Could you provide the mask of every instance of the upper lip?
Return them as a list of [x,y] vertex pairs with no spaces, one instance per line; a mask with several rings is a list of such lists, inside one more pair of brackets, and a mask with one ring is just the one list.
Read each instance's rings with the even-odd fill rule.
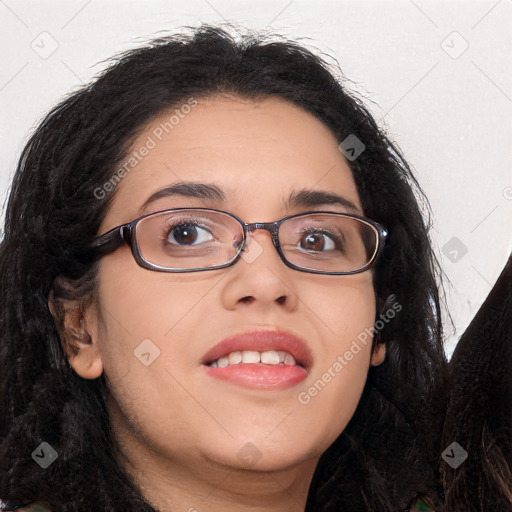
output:
[[234,335],[224,339],[209,350],[202,359],[202,363],[207,365],[232,352],[239,351],[257,351],[262,352],[271,350],[288,352],[295,358],[296,363],[307,369],[312,365],[312,354],[310,349],[305,341],[296,335],[282,330],[254,330]]

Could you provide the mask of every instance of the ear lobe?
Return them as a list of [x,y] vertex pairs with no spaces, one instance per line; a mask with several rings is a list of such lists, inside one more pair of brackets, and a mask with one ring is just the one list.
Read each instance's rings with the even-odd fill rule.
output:
[[370,362],[372,366],[378,366],[382,364],[385,360],[386,354],[386,344],[384,343],[378,343],[375,347],[372,354]]

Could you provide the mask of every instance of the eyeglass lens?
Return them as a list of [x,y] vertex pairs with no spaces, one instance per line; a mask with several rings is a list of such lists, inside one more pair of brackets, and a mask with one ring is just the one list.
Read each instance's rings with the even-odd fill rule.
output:
[[[157,213],[143,218],[137,223],[135,232],[138,248],[142,258],[151,264],[168,269],[208,268],[225,264],[233,260],[240,251],[240,247],[244,237],[244,231],[240,222],[226,213],[200,210],[180,210]],[[378,232],[373,226],[359,219],[332,214],[314,213],[287,219],[279,225],[278,236],[282,252],[289,263],[305,269],[332,272],[348,272],[358,270],[363,267],[373,258],[378,242]]]

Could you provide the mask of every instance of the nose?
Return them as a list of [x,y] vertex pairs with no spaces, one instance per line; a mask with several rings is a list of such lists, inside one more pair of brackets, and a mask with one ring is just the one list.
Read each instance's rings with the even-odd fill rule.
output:
[[267,224],[252,224],[248,230],[246,245],[239,258],[225,279],[222,294],[222,298],[225,308],[230,309],[245,308],[249,306],[263,311],[278,307],[291,311],[297,307],[299,301],[297,291],[297,282],[294,270],[286,266],[279,255],[273,243],[271,232],[267,228]]

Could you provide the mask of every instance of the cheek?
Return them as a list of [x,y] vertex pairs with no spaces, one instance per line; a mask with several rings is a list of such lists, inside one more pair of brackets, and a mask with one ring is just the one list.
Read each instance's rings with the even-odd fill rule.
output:
[[[104,369],[112,393],[124,416],[129,418],[132,424],[141,426],[147,422],[147,410],[171,411],[177,417],[186,416],[194,404],[190,397],[191,383],[187,381],[191,369],[197,369],[197,351],[191,351],[192,338],[200,336],[195,331],[202,323],[199,313],[205,292],[213,283],[207,286],[195,276],[170,276],[157,272],[147,271],[132,263],[133,257],[129,254],[112,265],[105,257],[100,271],[98,297],[101,313],[98,325],[98,337]],[[153,418],[152,423],[158,432],[160,428]]]
[[[128,250],[116,264],[106,260],[101,268],[99,279],[99,299],[103,313],[103,325],[113,332],[104,333],[105,340],[122,336],[121,345],[132,345],[136,342],[140,343],[147,338],[164,342],[171,333],[196,307],[205,295],[205,285],[189,274],[181,276],[175,274],[171,275],[146,270],[138,267]],[[107,343],[104,348],[108,351],[112,343]]]
[[330,411],[330,421],[326,426],[325,436],[333,441],[346,426],[358,405],[367,377],[370,361],[373,329],[375,320],[375,294],[371,280],[364,276],[345,281],[311,297],[312,309],[318,319],[318,327],[324,334],[323,352],[313,371],[299,391],[297,397],[298,401],[310,416],[325,415],[326,410]]
[[123,383],[120,389],[126,386],[126,381],[135,381],[141,377],[141,372],[153,365],[145,365],[161,356],[163,334],[174,320],[173,315],[175,309],[168,306],[171,299],[164,300],[160,290],[150,287],[154,272],[145,271],[136,265],[129,251],[124,251],[114,265],[114,260],[107,257],[102,262],[99,273],[98,306],[100,313],[98,317],[98,339],[105,373],[112,386],[116,388],[116,383]]
[[[188,438],[189,427],[182,419],[190,416],[196,405],[190,396],[194,391],[187,382],[182,366],[187,368],[190,357],[186,343],[176,343],[175,332],[197,300],[195,296],[179,299],[177,291],[169,288],[165,294],[159,287],[152,288],[148,283],[138,286],[131,280],[125,280],[121,285],[119,281],[103,285],[100,305],[103,318],[100,323],[99,340],[105,375],[108,381],[109,395],[107,403],[115,429],[121,441],[126,433],[128,440],[134,431],[146,445],[152,445],[156,440],[168,438],[184,440]],[[172,423],[172,435],[168,431]],[[179,418],[172,422],[169,418]]]
[[328,349],[342,350],[350,340],[355,339],[360,334],[374,325],[376,310],[376,298],[371,275],[367,273],[351,276],[340,276],[334,280],[319,283],[323,286],[310,287],[304,299],[306,305],[317,319],[317,323],[322,332],[322,338],[327,338]]

